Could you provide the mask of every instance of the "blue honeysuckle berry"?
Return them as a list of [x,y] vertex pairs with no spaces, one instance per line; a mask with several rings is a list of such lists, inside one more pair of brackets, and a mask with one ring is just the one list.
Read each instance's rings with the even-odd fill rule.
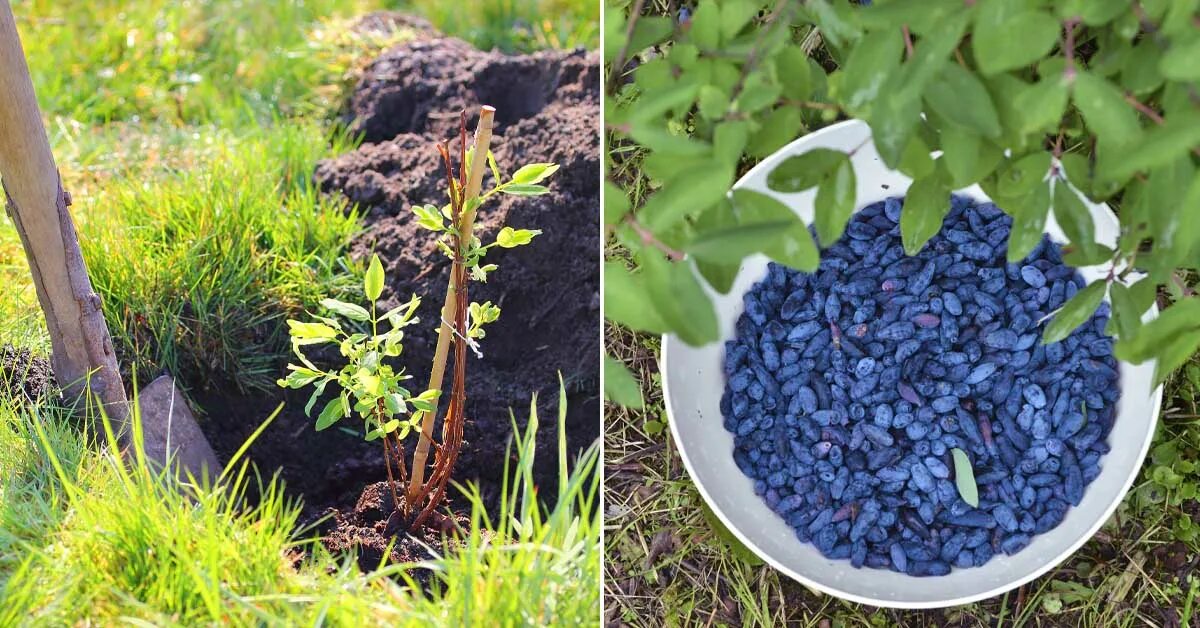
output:
[[[1011,264],[1006,259],[1009,219],[998,208],[955,195],[941,231],[914,257],[905,256],[897,227],[903,199],[892,199],[863,208],[849,223],[841,239],[823,251],[818,270],[810,275],[771,264],[764,280],[745,294],[735,338],[725,345],[726,390],[720,404],[725,428],[735,435],[734,459],[741,471],[755,480],[756,493],[795,530],[798,541],[813,544],[826,556],[860,566],[931,576],[984,564],[996,554],[1019,552],[1037,535],[1057,526],[1099,473],[1121,388],[1111,340],[1103,335],[1109,310],[1105,303],[1090,320],[1058,344],[1040,344],[1045,318],[1084,285],[1075,270],[1063,264],[1057,245],[1043,238],[1027,259]],[[969,453],[980,498],[976,508],[958,496],[950,453],[953,447]]]

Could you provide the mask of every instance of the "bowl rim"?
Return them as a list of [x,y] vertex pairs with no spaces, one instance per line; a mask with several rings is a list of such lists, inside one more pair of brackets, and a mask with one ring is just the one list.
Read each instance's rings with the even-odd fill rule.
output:
[[[1152,404],[1145,434],[1135,459],[1139,461],[1132,472],[1125,477],[1121,489],[1099,517],[1058,555],[1047,560],[1039,567],[1016,579],[1006,581],[979,593],[946,599],[914,601],[876,598],[852,592],[814,580],[792,569],[763,549],[733,523],[704,484],[697,479],[696,464],[690,457],[680,433],[670,390],[671,346],[681,340],[672,334],[662,334],[661,367],[664,408],[674,443],[690,479],[707,505],[731,534],[766,563],[790,578],[810,588],[850,601],[874,606],[901,609],[931,609],[967,604],[997,596],[1036,579],[1058,566],[1092,538],[1109,519],[1124,500],[1143,466],[1157,426],[1164,387],[1160,384],[1151,391],[1150,400]],[[843,133],[865,126],[867,135],[866,145],[871,143],[871,133],[866,121],[852,119],[833,124],[793,140],[762,160],[737,180],[732,189],[738,189],[765,170],[773,168],[781,156],[796,153],[797,146],[821,140],[824,136]],[[1148,318],[1158,315],[1156,303],[1144,315]],[[865,206],[855,201],[855,213]],[[1104,210],[1115,219],[1111,209],[1103,205]],[[1052,213],[1048,217],[1047,228],[1054,219]],[[935,578],[921,578],[932,583],[938,582]],[[725,338],[718,338],[715,343],[722,343]]]

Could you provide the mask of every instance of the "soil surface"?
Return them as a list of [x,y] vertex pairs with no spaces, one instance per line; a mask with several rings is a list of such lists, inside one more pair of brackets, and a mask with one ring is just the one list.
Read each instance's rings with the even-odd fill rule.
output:
[[[460,40],[434,37],[404,44],[384,53],[369,66],[351,98],[349,116],[366,141],[357,150],[319,164],[313,177],[324,193],[345,195],[364,216],[366,230],[351,246],[357,259],[378,252],[389,274],[381,306],[387,308],[421,294],[420,324],[407,328],[403,356],[396,361],[414,377],[410,390],[421,390],[428,377],[449,267],[430,232],[417,227],[409,206],[445,203],[444,172],[435,143],[458,137],[459,114],[489,103],[497,108],[493,150],[504,173],[533,162],[555,162],[562,168],[547,182],[552,193],[535,197],[504,196],[480,209],[475,232],[487,243],[503,227],[542,229],[531,245],[511,250],[495,248],[484,261],[500,265],[486,283],[471,283],[469,299],[497,303],[503,311],[480,344],[483,358],[469,357],[465,441],[453,480],[478,483],[486,504],[497,504],[514,419],[523,430],[528,422],[531,397],[537,393],[539,422],[535,476],[541,496],[551,497],[557,492],[557,419],[559,372],[569,393],[566,431],[570,460],[599,437],[599,249],[599,58],[595,52],[546,52],[520,56],[478,51]],[[233,396],[198,391],[196,401],[206,416],[200,422],[220,458],[225,461],[282,401],[285,407],[247,453],[265,475],[278,470],[290,493],[305,497],[307,523],[330,514],[326,542],[332,549],[362,548],[364,564],[378,565],[385,539],[380,519],[369,506],[386,476],[381,447],[336,428],[317,433],[303,411],[308,393],[290,391],[285,395]]]
[[0,346],[0,398],[16,399],[21,398],[34,402],[56,394],[56,387],[49,359],[33,355],[28,349],[17,349],[10,345]]
[[[415,533],[407,533],[407,522],[391,522],[394,529],[389,529],[389,519],[394,511],[392,496],[383,481],[367,486],[351,510],[328,509],[325,514],[327,518],[319,527],[324,544],[330,550],[357,553],[359,567],[368,572],[386,562],[416,562],[436,558],[431,548],[440,553],[459,544],[456,531],[469,529],[470,517],[455,513],[453,518],[439,515]],[[424,569],[413,574],[426,586],[429,575]],[[392,545],[390,554],[385,557],[389,545]]]

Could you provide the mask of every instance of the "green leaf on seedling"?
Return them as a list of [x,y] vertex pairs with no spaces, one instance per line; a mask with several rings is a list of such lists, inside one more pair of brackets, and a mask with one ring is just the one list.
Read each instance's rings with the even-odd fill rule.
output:
[[958,448],[952,448],[951,451],[954,463],[956,484],[959,494],[966,503],[975,508],[979,506],[978,489],[970,460],[965,451]]
[[512,176],[512,182],[516,184],[535,184],[541,182],[555,173],[559,168],[558,164],[548,163],[533,163],[522,167],[515,172]]
[[506,226],[497,235],[496,243],[503,248],[512,248],[530,243],[534,237],[543,233],[539,230],[530,230],[524,229],[516,230]]
[[337,330],[330,326],[320,323],[304,322],[293,320],[288,320],[287,323],[290,329],[290,333],[293,338],[299,340],[330,341],[335,339],[337,335]]
[[312,410],[319,398],[323,393],[328,383],[333,380],[327,378],[322,380],[316,384],[313,392],[305,406],[305,416],[311,416]]
[[525,184],[514,184],[505,184],[499,189],[504,193],[519,196],[533,196],[545,194],[549,192],[549,188],[541,185]]
[[332,312],[352,320],[361,321],[368,321],[371,317],[369,312],[361,306],[354,304],[344,302],[334,299],[327,298],[320,301],[321,305]]
[[941,229],[942,223],[950,208],[950,191],[935,174],[915,181],[906,194],[901,212],[900,225],[903,247],[907,255],[916,255],[930,239]]
[[349,414],[349,402],[347,397],[344,393],[329,401],[323,409],[316,422],[316,430],[321,431],[331,426],[335,423]]
[[289,365],[292,370],[285,379],[278,380],[277,384],[281,387],[297,389],[301,388],[323,377],[323,373],[308,368]]
[[389,320],[392,324],[394,328],[400,327],[412,320],[415,313],[421,302],[421,298],[415,295],[407,302],[401,304],[385,313],[381,318]]
[[605,394],[608,400],[619,405],[633,409],[639,409],[643,407],[643,401],[639,384],[631,372],[619,361],[605,354],[604,361],[604,380]]
[[419,226],[434,231],[443,231],[445,228],[445,213],[433,205],[419,206],[414,205],[411,209],[418,219],[417,222]]
[[383,290],[385,275],[380,259],[378,255],[373,255],[364,279],[364,284],[365,294],[368,300],[373,302],[379,299]]
[[389,414],[393,415],[404,414],[407,410],[403,395],[394,392],[386,395],[384,397],[385,408]]
[[857,186],[854,168],[848,158],[843,155],[843,159],[834,172],[822,180],[818,188],[815,203],[815,216],[814,221],[819,239],[823,246],[830,246],[839,239],[844,231],[846,223],[853,212],[855,206]]
[[1093,282],[1078,292],[1065,304],[1058,311],[1043,332],[1043,344],[1051,344],[1062,340],[1069,336],[1073,331],[1088,320],[1100,305],[1106,293],[1107,281],[1099,280]]
[[494,179],[495,185],[499,185],[502,180],[502,175],[494,155],[490,149],[486,156],[488,165]]
[[789,193],[799,192],[819,185],[826,177],[831,175],[847,158],[844,152],[823,148],[817,148],[796,156],[789,157],[767,174],[767,184],[770,189],[778,192]]
[[410,404],[414,407],[423,412],[433,412],[436,408],[436,400],[440,397],[441,391],[436,389],[423,391],[420,395],[409,400]]

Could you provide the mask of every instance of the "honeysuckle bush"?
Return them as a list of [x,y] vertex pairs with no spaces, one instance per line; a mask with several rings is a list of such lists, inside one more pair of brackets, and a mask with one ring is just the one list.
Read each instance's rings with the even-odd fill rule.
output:
[[[358,416],[365,441],[382,440],[394,512],[409,521],[411,528],[420,527],[442,501],[463,437],[466,346],[479,355],[478,342],[487,335],[484,326],[499,320],[500,308],[489,301],[481,303],[468,301],[467,283],[486,280],[499,266],[482,262],[493,247],[513,248],[529,244],[541,231],[503,226],[492,243],[483,244],[472,228],[476,211],[485,201],[498,195],[533,196],[549,192],[542,183],[558,170],[557,164],[535,163],[522,166],[506,180],[490,151],[485,155],[494,186],[485,193],[471,196],[469,164],[474,164],[475,147],[460,153],[460,166],[456,176],[448,145],[439,145],[446,166],[448,202],[441,207],[426,205],[411,207],[418,225],[437,234],[437,246],[453,263],[441,320],[433,323],[455,348],[454,373],[440,442],[434,443],[433,471],[425,480],[423,455],[416,449],[411,463],[406,460],[405,440],[414,434],[432,442],[430,418],[437,412],[447,355],[435,355],[430,388],[415,395],[405,384],[412,375],[388,362],[403,354],[404,328],[422,322],[414,315],[422,300],[417,295],[382,314],[376,309],[387,278],[379,255],[373,255],[363,279],[365,306],[328,298],[320,302],[330,316],[314,315],[311,321],[287,320],[293,353],[301,364],[288,364],[289,373],[277,385],[294,389],[313,388],[305,410],[309,416],[331,383],[336,394],[325,403],[314,424],[319,432],[345,419]],[[336,368],[322,368],[304,353],[304,346],[336,344],[343,362]],[[468,145],[464,115],[460,145]],[[397,488],[412,478],[406,494]],[[474,178],[476,193],[482,173]]]
[[[905,249],[914,254],[941,227],[951,191],[977,184],[1014,219],[1007,257],[1017,261],[1033,250],[1051,213],[1068,238],[1065,259],[1072,266],[1107,265],[1107,277],[1084,288],[1049,321],[1045,341],[1060,339],[1089,317],[1107,295],[1113,305],[1110,326],[1118,358],[1136,363],[1155,358],[1160,381],[1200,348],[1200,300],[1189,286],[1200,254],[1200,189],[1200,29],[1192,0],[899,0],[853,3],[846,0],[702,0],[670,17],[654,15],[642,0],[610,4],[605,25],[607,178],[604,219],[609,234],[629,255],[606,262],[606,317],[612,322],[649,333],[674,333],[692,345],[717,340],[717,318],[700,282],[727,293],[743,257],[760,252],[791,267],[811,272],[819,262],[819,249],[838,240],[855,205],[855,172],[846,153],[819,149],[787,160],[769,176],[769,187],[784,193],[816,188],[815,240],[789,208],[763,194],[727,193],[741,171],[804,133],[842,119],[865,119],[883,162],[914,179],[900,220]],[[1096,241],[1092,215],[1073,189],[1117,210],[1121,233],[1114,248]],[[617,361],[606,357],[606,393],[619,404],[640,404],[635,380]],[[1142,324],[1142,315],[1158,298],[1167,307],[1153,322]]]

